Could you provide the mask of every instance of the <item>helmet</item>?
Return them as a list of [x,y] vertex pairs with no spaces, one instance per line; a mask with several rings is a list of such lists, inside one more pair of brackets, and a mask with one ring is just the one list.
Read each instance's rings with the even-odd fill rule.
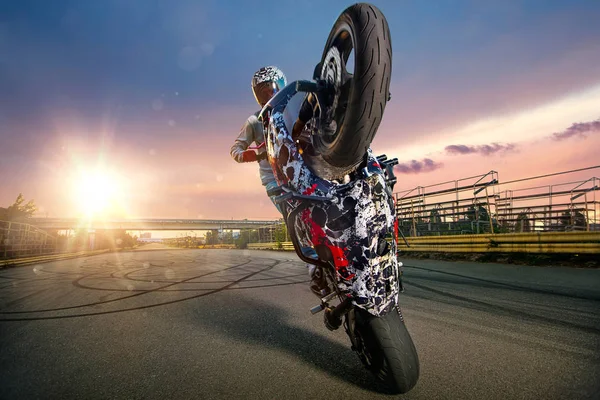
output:
[[273,95],[282,89],[287,85],[287,81],[285,75],[279,68],[272,66],[268,66],[260,69],[254,73],[252,80],[252,89],[256,100],[261,107],[267,103]]

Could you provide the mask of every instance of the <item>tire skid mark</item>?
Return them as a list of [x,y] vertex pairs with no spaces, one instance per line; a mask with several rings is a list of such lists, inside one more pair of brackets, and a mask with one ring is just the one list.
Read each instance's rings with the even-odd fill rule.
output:
[[12,300],[4,303],[3,306],[11,306],[30,298],[37,296],[37,295],[47,291],[51,288],[47,287],[46,288],[40,289],[26,295],[17,299]]
[[[177,303],[217,293],[229,289],[233,286],[253,276],[271,269],[281,262],[276,259],[274,264],[249,274],[221,288],[212,291],[208,293],[204,293],[180,299],[159,303],[148,305],[116,310],[106,311],[60,316],[37,317],[29,318],[10,318],[0,319],[0,322],[11,321],[22,321],[45,320],[57,319],[74,318],[91,316],[113,314],[122,312],[139,310],[163,306]],[[245,264],[251,262],[251,260],[244,263]],[[234,266],[228,268],[236,268]]]
[[290,282],[277,284],[265,285],[248,286],[246,287],[228,288],[227,290],[242,290],[260,288],[276,287],[292,285],[303,284],[307,284],[311,281],[309,280],[304,280],[306,281]]
[[[300,273],[298,274],[288,275],[282,276],[278,276],[263,278],[250,279],[246,280],[254,282],[257,281],[263,281],[281,279],[285,279],[300,276],[306,276],[308,273]],[[154,283],[166,283],[172,281],[158,280],[151,280],[138,278],[134,278],[128,277],[127,279],[135,282]],[[191,281],[185,283],[198,283],[202,284],[209,283],[222,283],[231,282],[231,280],[223,280],[221,281]]]
[[[135,269],[134,271],[130,271],[129,273],[125,273],[125,271],[124,270],[120,270],[114,271],[110,274],[110,278],[117,279],[129,279],[125,276],[130,273],[136,272],[141,270],[145,270],[147,268],[142,267],[142,268]],[[121,276],[116,276],[116,274],[120,274],[118,273],[124,274],[126,275]],[[86,278],[85,276],[81,278],[81,280]]]
[[11,280],[26,281],[31,280],[35,280],[35,278],[25,277],[13,277],[15,276],[8,277],[4,276],[0,276],[1,279],[5,279],[10,281]]
[[[281,283],[248,286],[237,288],[231,288],[227,290],[247,289],[279,286],[306,283],[310,282],[310,280],[304,280],[300,281],[296,281]],[[303,273],[297,275],[267,278],[251,279],[244,280],[246,282],[257,282],[271,280],[281,280],[299,276],[304,276],[307,274]],[[97,290],[117,292],[144,292],[144,289],[125,289],[103,288],[90,288],[93,290]],[[180,289],[158,290],[164,292],[171,292],[210,291],[215,289],[197,288],[190,288],[184,289]],[[231,280],[224,280],[222,281],[200,281],[180,282],[187,284],[203,284],[207,283],[220,284],[235,282]],[[148,283],[160,283],[169,282],[171,281],[141,281]],[[108,295],[102,297],[108,297]]]
[[[194,279],[226,270],[241,267],[252,262],[252,260],[248,260],[242,263],[221,270],[209,272],[180,281],[172,282],[169,284],[156,288],[142,291],[128,296],[124,296],[110,300],[100,301],[79,305],[62,307],[50,309],[21,311],[0,311],[0,314],[26,314],[48,312],[59,311],[99,305],[118,301],[140,296],[146,294],[159,291],[172,286]],[[80,281],[87,277],[82,277],[72,282],[73,286],[83,289],[96,290],[105,290],[107,289],[88,287],[80,284]],[[115,289],[109,289],[113,291]]]
[[[437,294],[444,297],[449,298],[484,308],[484,310],[477,308],[481,311],[485,311],[492,312],[496,314],[503,314],[514,317],[517,316],[532,320],[542,321],[554,325],[558,325],[569,328],[583,331],[594,334],[600,334],[600,328],[592,327],[534,314],[509,307],[494,304],[487,302],[453,294],[424,285],[415,283],[405,279],[404,282],[420,289]],[[448,304],[458,306],[456,303],[446,302]],[[432,301],[440,301],[435,299],[426,299]],[[418,296],[410,296],[413,297],[420,297]]]
[[[548,290],[527,287],[508,283],[499,282],[487,279],[473,277],[456,273],[446,271],[442,271],[421,267],[404,265],[404,267],[447,275],[473,280],[503,287],[518,291],[560,296],[581,299],[586,300],[599,301],[600,298],[564,293]],[[430,280],[424,277],[417,277],[415,276],[410,279],[417,279]],[[455,283],[460,284],[460,281]]]

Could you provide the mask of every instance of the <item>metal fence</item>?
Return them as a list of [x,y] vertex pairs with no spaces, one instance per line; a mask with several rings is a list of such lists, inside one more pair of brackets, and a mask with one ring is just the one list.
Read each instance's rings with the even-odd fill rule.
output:
[[[400,227],[405,234],[411,237],[491,233],[507,233],[589,231],[600,230],[600,200],[598,196],[600,179],[596,177],[557,183],[556,176],[582,171],[576,170],[500,183],[497,171],[491,171],[485,174],[428,186],[421,186],[408,190],[395,193],[396,207]],[[554,180],[551,184],[533,185],[533,181],[541,178]]]
[[11,258],[49,254],[56,252],[57,248],[57,238],[38,228],[32,225],[18,222],[6,221],[0,221],[0,258]]

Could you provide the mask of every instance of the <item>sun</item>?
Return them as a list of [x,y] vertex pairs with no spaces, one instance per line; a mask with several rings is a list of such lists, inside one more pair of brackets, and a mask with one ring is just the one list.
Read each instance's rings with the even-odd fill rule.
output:
[[113,213],[117,213],[124,206],[123,202],[124,186],[119,175],[107,169],[101,168],[89,170],[80,169],[73,177],[72,182],[72,197],[79,214],[87,218],[102,216]]

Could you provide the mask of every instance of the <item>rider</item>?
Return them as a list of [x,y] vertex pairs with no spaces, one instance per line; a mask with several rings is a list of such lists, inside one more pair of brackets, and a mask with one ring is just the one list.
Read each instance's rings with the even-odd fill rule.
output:
[[[264,144],[265,140],[263,127],[262,123],[258,120],[259,110],[247,118],[239,134],[231,148],[230,153],[231,157],[238,163],[252,162],[257,161],[259,165],[259,171],[261,182],[267,191],[278,186],[271,167],[267,159],[267,153]],[[273,66],[267,66],[256,71],[252,79],[252,91],[257,102],[261,108],[268,102],[275,93],[283,88],[287,83],[286,78],[282,71],[278,68]],[[259,147],[256,151],[248,148],[254,141]]]
[[[266,191],[279,186],[267,158],[263,124],[258,120],[259,110],[247,118],[239,134],[230,150],[231,156],[237,163],[258,162],[261,182]],[[287,83],[284,73],[278,68],[274,66],[265,66],[254,73],[251,86],[255,99],[261,108],[279,91],[285,87]],[[309,275],[311,279],[311,290],[320,297],[323,293],[323,280],[318,269],[313,264],[307,264]],[[303,254],[310,258],[316,258],[316,253],[312,247],[307,247],[302,249]],[[299,119],[293,131],[295,131],[306,122]],[[254,142],[259,147],[255,150],[247,148]],[[274,195],[271,199],[280,213],[282,209],[273,201]]]

